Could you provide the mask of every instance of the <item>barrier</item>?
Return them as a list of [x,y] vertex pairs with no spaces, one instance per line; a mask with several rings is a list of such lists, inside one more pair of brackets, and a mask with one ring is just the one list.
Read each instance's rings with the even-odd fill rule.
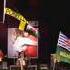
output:
[[[28,65],[28,66],[27,70],[37,70],[37,65]],[[10,65],[10,70],[21,70],[21,68],[15,65]]]

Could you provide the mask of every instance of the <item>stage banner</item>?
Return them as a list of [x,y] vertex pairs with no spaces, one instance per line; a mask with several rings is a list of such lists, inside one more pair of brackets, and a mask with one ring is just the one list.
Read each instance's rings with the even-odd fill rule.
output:
[[60,63],[62,61],[63,62],[70,63],[70,52],[67,50],[59,46],[58,45],[56,53],[57,59]]
[[69,52],[70,50],[70,39],[60,31],[58,41],[57,46],[59,46],[63,48],[68,50]]

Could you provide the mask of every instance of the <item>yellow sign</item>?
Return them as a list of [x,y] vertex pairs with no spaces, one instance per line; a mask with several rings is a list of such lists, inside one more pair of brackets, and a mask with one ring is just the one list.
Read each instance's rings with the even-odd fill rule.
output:
[[25,28],[26,22],[22,21],[20,21],[19,28],[19,30],[24,30]]
[[20,14],[16,12],[9,8],[5,8],[4,13],[16,18],[17,19],[20,21],[19,28],[20,30],[24,30],[26,24],[28,24],[28,21]]

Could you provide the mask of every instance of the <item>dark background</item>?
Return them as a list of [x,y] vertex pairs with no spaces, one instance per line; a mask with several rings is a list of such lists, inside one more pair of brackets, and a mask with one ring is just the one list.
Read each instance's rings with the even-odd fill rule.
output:
[[[59,15],[59,16],[57,15],[56,17],[54,13],[58,14],[62,14],[65,15],[62,13],[64,13],[68,14],[69,13],[64,11],[68,8],[64,7],[64,4],[62,7],[61,4],[57,4],[53,3],[53,5],[51,1],[51,3],[49,2],[47,3],[46,1],[34,0],[16,0],[18,1],[14,0],[7,0],[7,7],[8,7],[20,13],[28,20],[38,20],[39,22],[39,30],[40,34],[39,43],[39,61],[42,62],[47,63],[45,62],[49,63],[50,59],[50,55],[51,53],[55,53],[56,49],[57,42],[58,36],[60,30],[66,35],[69,37],[70,37],[70,17],[68,15],[63,16]],[[7,53],[7,28],[10,27],[18,27],[19,23],[18,25],[19,21],[18,20],[14,18],[7,15],[6,14],[6,19],[4,24],[2,23],[0,23],[0,47],[5,53],[6,55]],[[66,10],[67,11],[69,11],[67,10]]]
[[3,20],[3,9],[4,5],[3,7],[4,0],[0,0],[0,22],[4,21]]

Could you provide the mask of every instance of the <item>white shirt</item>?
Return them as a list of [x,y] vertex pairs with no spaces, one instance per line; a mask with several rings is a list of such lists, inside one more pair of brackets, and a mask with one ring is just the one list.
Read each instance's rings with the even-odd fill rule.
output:
[[14,44],[15,45],[13,45],[16,51],[21,52],[23,49],[25,51],[27,47],[26,45],[32,45],[37,46],[38,41],[37,43],[37,41],[34,41],[28,38],[19,36],[19,38],[18,36]]

